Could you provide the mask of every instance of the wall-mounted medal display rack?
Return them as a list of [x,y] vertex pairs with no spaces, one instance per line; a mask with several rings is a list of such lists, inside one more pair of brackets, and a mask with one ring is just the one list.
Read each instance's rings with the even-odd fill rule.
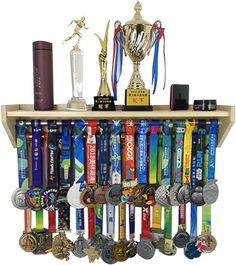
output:
[[[211,205],[217,201],[219,191],[215,176],[216,147],[222,145],[235,120],[235,106],[218,106],[217,111],[195,111],[191,109],[182,111],[170,111],[168,106],[155,106],[153,111],[125,112],[118,105],[116,111],[98,112],[91,111],[90,105],[85,112],[67,111],[65,105],[55,105],[53,111],[34,111],[32,105],[2,105],[2,121],[13,147],[17,147],[18,165],[18,186],[12,195],[12,202],[16,208],[24,210],[24,230],[19,241],[22,250],[36,254],[46,254],[51,252],[55,258],[68,260],[72,253],[79,258],[88,257],[90,263],[100,258],[107,264],[113,264],[119,261],[124,261],[137,255],[144,259],[151,259],[159,252],[168,256],[176,254],[177,249],[184,248],[184,254],[188,259],[198,258],[204,253],[212,253],[218,244],[212,233],[211,220]],[[76,209],[76,229],[77,240],[73,242],[67,238],[67,232],[73,230],[70,225],[71,207]],[[135,228],[135,212],[136,208],[141,208],[141,233],[138,237]],[[198,211],[202,210],[202,230],[200,235],[197,230]],[[172,222],[177,219],[179,231],[172,231]],[[172,207],[178,207],[178,218],[172,217]],[[44,227],[45,212],[48,216],[48,228]],[[33,211],[35,213],[36,227],[32,228]],[[114,241],[116,225],[118,229],[118,241]],[[126,218],[129,222],[129,235],[126,234]],[[190,225],[186,224],[187,213],[190,215]],[[119,216],[115,219],[116,207],[118,207]],[[186,208],[187,203],[191,204],[190,213]],[[102,230],[106,219],[106,233]],[[85,214],[89,216],[85,225]],[[164,215],[164,222],[162,225],[162,215]],[[84,238],[87,230],[88,238]]]

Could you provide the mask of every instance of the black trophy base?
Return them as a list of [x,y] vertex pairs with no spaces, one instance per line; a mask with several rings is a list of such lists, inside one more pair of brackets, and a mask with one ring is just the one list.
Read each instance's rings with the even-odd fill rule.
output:
[[94,97],[94,106],[92,107],[92,111],[115,111],[116,109],[115,110],[114,98],[111,96],[106,97],[104,96],[98,96]]
[[151,111],[153,110],[153,106],[150,105],[150,97],[149,90],[147,89],[126,89],[125,94],[125,104],[122,109],[124,111]]

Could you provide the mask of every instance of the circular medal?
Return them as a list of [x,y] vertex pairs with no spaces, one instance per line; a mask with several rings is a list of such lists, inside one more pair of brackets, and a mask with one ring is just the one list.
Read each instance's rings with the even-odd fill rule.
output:
[[106,201],[110,204],[114,206],[118,206],[121,202],[121,194],[122,190],[121,185],[117,184],[115,184],[111,186],[107,191],[105,195],[106,199]]
[[75,241],[74,246],[74,248],[72,252],[76,257],[81,258],[86,256],[86,252],[85,254],[84,249],[89,247],[88,241],[82,236],[81,236]]
[[20,237],[19,242],[19,244],[22,249],[27,252],[34,252],[36,250],[37,246],[37,240],[36,236],[32,233],[25,233]]
[[155,193],[155,197],[156,203],[163,207],[165,207],[170,206],[169,195],[170,189],[170,185],[162,185],[158,187]]
[[188,204],[186,203],[190,202],[190,195],[191,189],[190,185],[186,184],[183,184],[185,185],[181,185],[183,186],[179,188],[181,189],[178,190],[177,199],[180,204]]
[[137,252],[137,242],[133,240],[128,243],[127,252],[127,256],[130,258],[134,258],[132,257],[136,256]]
[[43,188],[35,187],[34,188],[30,188],[25,194],[26,204],[27,202],[28,207],[35,211],[38,211],[42,209],[41,202],[41,197],[44,192]]
[[113,245],[109,245],[105,246],[102,250],[101,255],[102,260],[106,263],[109,264],[113,264],[117,262],[113,254]]
[[185,250],[184,248],[184,253],[186,257],[190,259],[199,258],[201,255],[202,254],[198,249],[196,245],[196,241],[194,240],[192,241],[187,244]]
[[128,242],[124,240],[120,240],[119,242],[114,244],[113,247],[113,254],[116,261],[118,261],[122,262],[127,260],[128,258],[127,252],[128,246]]
[[106,196],[105,196],[107,191],[109,187],[110,186],[99,186],[94,192],[94,199],[97,203],[101,204],[105,204],[106,202]]
[[52,189],[45,190],[43,194],[41,196],[41,204],[42,208],[48,211],[54,211],[56,210],[57,202],[56,197],[57,199],[57,191],[58,193],[57,189],[56,189],[50,188]]
[[85,187],[85,184],[83,183],[77,183],[70,187],[70,189],[68,191],[67,196],[67,200],[70,205],[75,208],[79,208],[78,209],[84,208],[84,206],[81,202],[80,199],[81,193]]
[[206,241],[206,247],[204,251],[202,252],[206,253],[210,253],[214,251],[217,246],[217,241],[214,236],[209,233],[210,234],[205,234],[201,235],[206,239],[205,243]]
[[219,189],[217,183],[216,185],[217,180],[210,180],[204,185],[203,190],[203,198],[206,204],[213,204],[217,200],[219,193]]
[[151,241],[145,239],[141,239],[137,246],[137,251],[138,255],[145,259],[150,259],[154,256],[155,252],[155,249]]
[[181,248],[187,247],[186,246],[190,239],[190,235],[185,231],[180,231],[182,232],[179,232],[174,236],[173,241],[176,247]]
[[190,197],[191,195],[190,200],[191,198],[191,203],[195,204],[197,206],[203,206],[205,203],[203,197],[202,190],[203,190],[201,186],[196,187],[194,190],[192,190]]
[[174,244],[173,245],[173,240],[171,239],[165,239],[164,244],[164,250],[161,250],[159,251],[166,255],[171,256],[176,254],[177,252],[177,250]]
[[159,250],[163,249],[164,251],[164,230],[160,228],[150,228],[151,232],[152,244],[154,245],[155,249],[159,249]]
[[19,209],[26,209],[28,207],[26,202],[25,195],[27,191],[27,189],[23,188],[19,188],[15,190],[12,195],[11,199],[14,206]]
[[88,208],[93,208],[95,207],[97,203],[94,198],[94,188],[96,187],[88,186],[81,192],[80,196],[80,200],[83,205]]
[[174,187],[173,185],[170,189],[170,202],[172,206],[179,206],[180,204],[177,198],[177,196],[178,192],[182,185],[180,184],[182,183],[174,183]]

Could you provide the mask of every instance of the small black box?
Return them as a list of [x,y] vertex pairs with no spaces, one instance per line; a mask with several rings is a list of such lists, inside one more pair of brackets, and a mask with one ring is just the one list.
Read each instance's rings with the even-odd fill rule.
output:
[[170,95],[170,109],[173,110],[187,110],[189,107],[189,85],[173,84],[172,86],[171,84]]

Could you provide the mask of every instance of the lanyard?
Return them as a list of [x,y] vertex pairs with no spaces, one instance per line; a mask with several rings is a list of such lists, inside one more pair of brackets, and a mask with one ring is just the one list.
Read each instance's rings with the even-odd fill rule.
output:
[[163,127],[162,132],[163,130],[162,141],[162,155],[161,160],[162,158],[162,177],[161,181],[162,185],[158,187],[155,194],[156,202],[160,205],[164,207],[168,206],[170,205],[169,196],[170,187],[171,181],[171,133],[173,125],[172,121],[167,120],[163,122]]
[[33,120],[32,122],[31,120],[32,132],[32,150],[31,154],[32,164],[32,186],[27,192],[25,196],[26,196],[26,202],[29,208],[36,211],[40,211],[42,209],[41,204],[41,195],[42,195],[44,191],[42,188],[42,130],[40,122],[40,120]]
[[[197,206],[191,202],[191,206],[190,225],[190,241],[187,245],[184,251],[185,256],[190,259],[197,258],[201,256],[201,253],[196,246],[196,242],[195,239],[197,236],[197,222],[198,216],[197,218],[198,211]],[[193,190],[196,186],[196,171],[197,151],[197,133],[193,133],[192,136],[192,150],[191,169],[191,186]]]
[[71,121],[69,120],[63,120],[62,123],[62,135],[61,154],[60,161],[61,167],[60,184],[60,188],[57,196],[58,212],[58,230],[61,231],[70,231],[70,205],[68,204],[67,197],[68,189],[70,186],[72,181],[71,160],[71,125]]
[[216,120],[211,120],[211,123],[209,133],[209,138],[208,167],[206,170],[208,173],[208,179],[206,179],[205,184],[203,188],[203,196],[205,203],[210,204],[214,203],[217,199],[219,194],[219,190],[215,178],[215,169],[216,151],[217,143],[218,125],[218,121]]
[[137,135],[137,151],[136,155],[137,159],[136,164],[136,168],[137,172],[136,172],[138,179],[138,183],[142,185],[143,184],[147,184],[147,175],[148,171],[147,160],[147,135],[149,127],[149,123],[148,120],[141,120],[138,122]]
[[115,207],[112,205],[108,203],[106,204],[106,208],[107,214],[106,212],[107,220],[107,234],[108,238],[114,239],[115,225]]

